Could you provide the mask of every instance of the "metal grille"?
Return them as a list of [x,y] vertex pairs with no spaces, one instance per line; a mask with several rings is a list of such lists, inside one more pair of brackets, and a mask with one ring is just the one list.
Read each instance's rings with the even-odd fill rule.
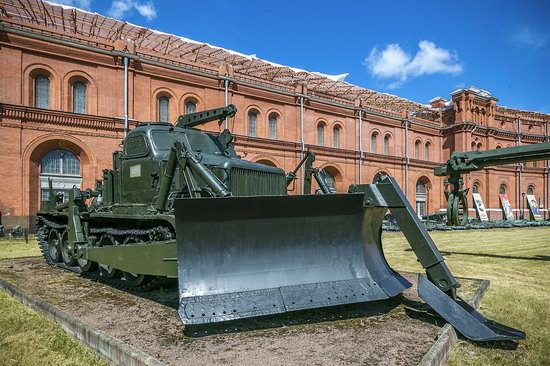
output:
[[230,175],[231,179],[230,188],[233,195],[238,196],[278,195],[282,195],[286,194],[286,181],[285,176],[281,174],[237,168],[233,168]]

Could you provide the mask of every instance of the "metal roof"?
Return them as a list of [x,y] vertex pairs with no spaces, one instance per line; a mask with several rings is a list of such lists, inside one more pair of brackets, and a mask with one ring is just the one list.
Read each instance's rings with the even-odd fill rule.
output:
[[[274,63],[251,55],[244,54],[205,43],[139,26],[73,7],[39,0],[0,0],[0,21],[16,25],[29,27],[42,32],[50,32],[53,36],[70,39],[79,42],[107,47],[119,39],[135,43],[137,55],[172,64],[177,63],[215,73],[222,64],[230,64],[233,68],[236,79],[266,84],[283,90],[294,91],[296,84],[304,84],[310,93],[320,98],[324,98],[346,104],[353,105],[357,99],[363,99],[363,106],[389,112],[399,113],[405,111],[431,113],[430,107],[407,99],[357,86],[341,80],[343,75],[333,76],[299,69]],[[540,118],[547,115],[541,113],[521,111],[535,118]],[[507,108],[499,108],[504,113],[510,113],[514,111]]]

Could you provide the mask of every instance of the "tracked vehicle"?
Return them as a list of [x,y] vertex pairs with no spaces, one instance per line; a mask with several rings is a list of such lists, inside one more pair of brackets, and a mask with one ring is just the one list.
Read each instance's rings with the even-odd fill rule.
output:
[[[418,259],[425,269],[427,277],[419,275],[419,294],[429,305],[467,337],[474,340],[523,339],[524,333],[486,319],[455,294],[459,284],[447,268],[441,255],[393,178],[385,177],[376,184],[351,186],[347,194],[333,194],[323,183],[320,170],[313,168],[314,155],[308,153],[297,168],[287,175],[281,169],[241,160],[232,147],[233,136],[227,129],[217,136],[195,129],[199,125],[233,116],[236,110],[233,106],[181,116],[175,124],[150,123],[139,125],[124,139],[123,150],[113,153],[113,168],[104,170],[102,179],[93,190],[71,189],[67,203],[50,188],[50,198],[38,215],[38,233],[39,243],[46,259],[54,265],[87,273],[100,273],[99,277],[142,287],[154,278],[178,277],[180,318],[187,327],[231,321],[286,312],[387,299],[398,295],[412,284],[390,268],[383,254],[381,239],[382,220],[388,209],[397,220]],[[287,195],[287,188],[303,163],[306,193],[310,190],[312,177],[318,181],[322,195]]]

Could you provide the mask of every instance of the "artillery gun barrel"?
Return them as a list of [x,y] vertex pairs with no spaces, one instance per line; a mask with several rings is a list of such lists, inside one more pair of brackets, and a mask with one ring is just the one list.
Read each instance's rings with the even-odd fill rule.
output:
[[510,164],[521,162],[544,160],[550,159],[550,142],[535,144],[504,148],[495,149],[483,151],[458,152],[454,152],[446,163],[439,167],[434,168],[434,174],[437,176],[444,176],[457,175],[479,170],[486,167]]

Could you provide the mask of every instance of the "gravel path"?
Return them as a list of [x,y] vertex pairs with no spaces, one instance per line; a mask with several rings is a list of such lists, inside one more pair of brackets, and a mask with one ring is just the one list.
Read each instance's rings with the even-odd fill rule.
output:
[[[233,324],[231,331],[206,329],[190,336],[186,334],[177,314],[177,288],[175,284],[161,290],[130,294],[111,287],[47,265],[39,257],[0,261],[0,276],[22,289],[55,305],[86,323],[142,350],[170,365],[193,363],[197,365],[224,364],[255,365],[320,364],[416,365],[430,348],[443,322],[411,309],[420,305],[414,286],[405,292],[403,297],[388,301],[339,307],[326,310],[302,312],[291,317],[287,314],[240,324]],[[414,283],[414,278],[407,278]]]

